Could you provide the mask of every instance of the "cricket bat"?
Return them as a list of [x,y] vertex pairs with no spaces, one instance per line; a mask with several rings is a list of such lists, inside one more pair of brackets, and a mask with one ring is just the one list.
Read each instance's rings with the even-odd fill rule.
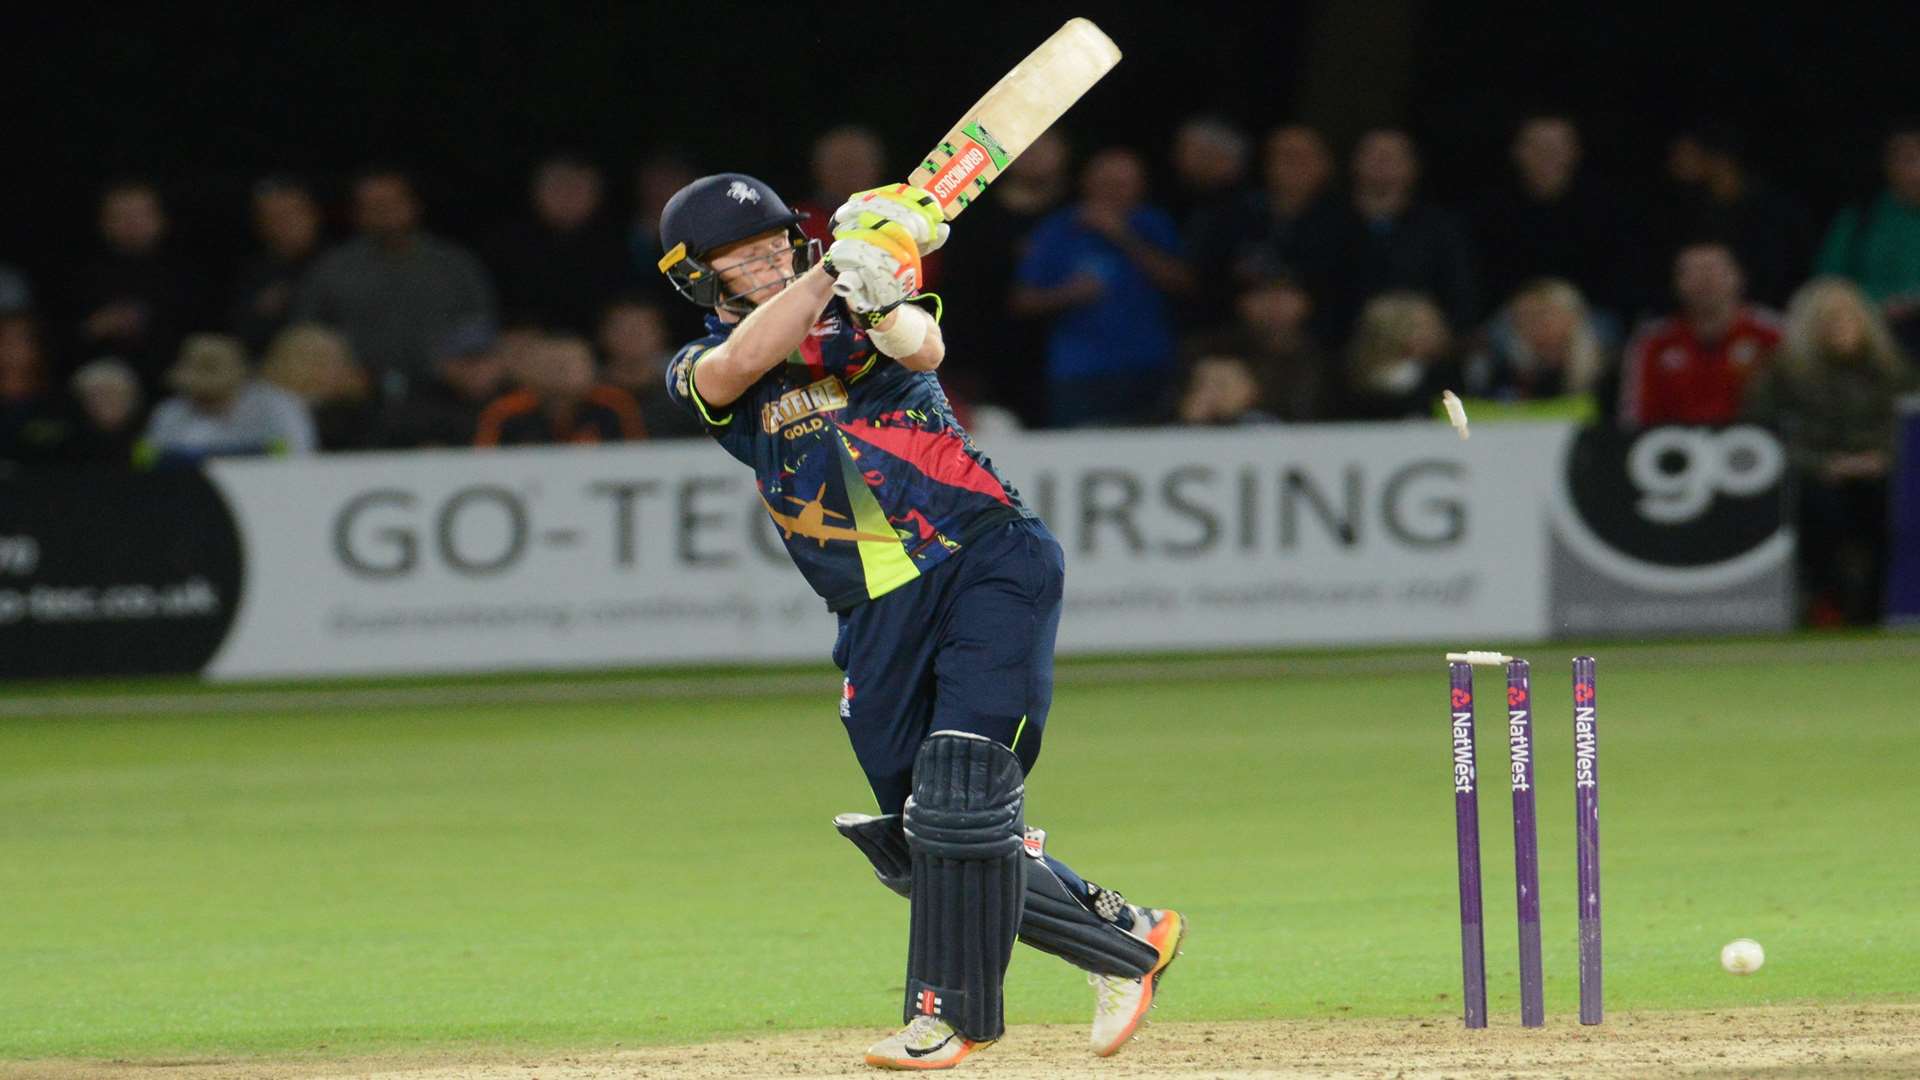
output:
[[1121,52],[1110,38],[1086,18],[1072,18],[1005,75],[969,109],[905,181],[933,195],[949,221],[959,216],[1005,169],[1121,59]]

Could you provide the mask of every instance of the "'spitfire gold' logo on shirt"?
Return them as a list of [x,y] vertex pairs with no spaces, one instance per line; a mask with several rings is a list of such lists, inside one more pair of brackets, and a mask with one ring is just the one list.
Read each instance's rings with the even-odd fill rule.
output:
[[805,387],[787,392],[778,401],[764,405],[762,415],[763,430],[770,435],[778,433],[782,427],[813,414],[845,408],[848,403],[847,389],[838,377],[830,376]]

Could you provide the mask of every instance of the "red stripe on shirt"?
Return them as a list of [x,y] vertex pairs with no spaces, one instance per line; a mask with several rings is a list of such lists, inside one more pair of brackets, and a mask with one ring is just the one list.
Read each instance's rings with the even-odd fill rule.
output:
[[854,420],[840,426],[845,433],[913,465],[930,478],[940,483],[987,495],[1005,504],[1012,504],[1000,481],[971,457],[959,436],[949,432],[931,432],[908,426],[875,426],[866,421]]

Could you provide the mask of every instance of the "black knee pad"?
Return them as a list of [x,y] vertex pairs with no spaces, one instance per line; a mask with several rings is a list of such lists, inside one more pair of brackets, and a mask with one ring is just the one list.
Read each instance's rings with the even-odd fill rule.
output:
[[[1024,908],[1018,934],[1019,941],[1095,974],[1136,978],[1146,975],[1158,961],[1158,950],[1095,913],[1069,890],[1040,855],[1040,848],[1028,846],[1024,866]],[[900,814],[878,816],[846,812],[832,819],[837,830],[855,844],[870,861],[877,879],[890,890],[903,897],[911,896],[912,862]]]
[[944,730],[928,737],[916,756],[912,793],[902,815],[910,862],[911,922],[904,1020],[919,1014],[939,1015],[970,1040],[996,1040],[1004,1031],[1003,979],[1024,910],[1023,821],[1024,773],[1010,749],[984,737]]
[[903,897],[910,897],[911,857],[902,827],[901,814],[875,816],[857,813],[842,813],[832,819],[836,829],[859,848],[872,864],[876,878],[890,890]]

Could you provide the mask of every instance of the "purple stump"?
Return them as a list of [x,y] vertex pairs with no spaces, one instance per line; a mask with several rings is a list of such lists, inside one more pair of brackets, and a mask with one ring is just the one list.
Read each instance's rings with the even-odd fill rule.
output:
[[1594,657],[1582,656],[1572,661],[1575,768],[1575,786],[1579,943],[1580,1023],[1590,1025],[1603,1022],[1602,979],[1602,946],[1599,851],[1596,665]]
[[1537,829],[1530,666],[1526,660],[1513,660],[1508,665],[1507,692],[1507,727],[1512,795],[1522,1025],[1526,1027],[1544,1026],[1543,970],[1542,966]]
[[1450,664],[1450,698],[1452,766],[1455,801],[1460,908],[1464,1019],[1466,1028],[1485,1028],[1487,1021],[1486,992],[1475,753],[1472,665],[1455,661]]

